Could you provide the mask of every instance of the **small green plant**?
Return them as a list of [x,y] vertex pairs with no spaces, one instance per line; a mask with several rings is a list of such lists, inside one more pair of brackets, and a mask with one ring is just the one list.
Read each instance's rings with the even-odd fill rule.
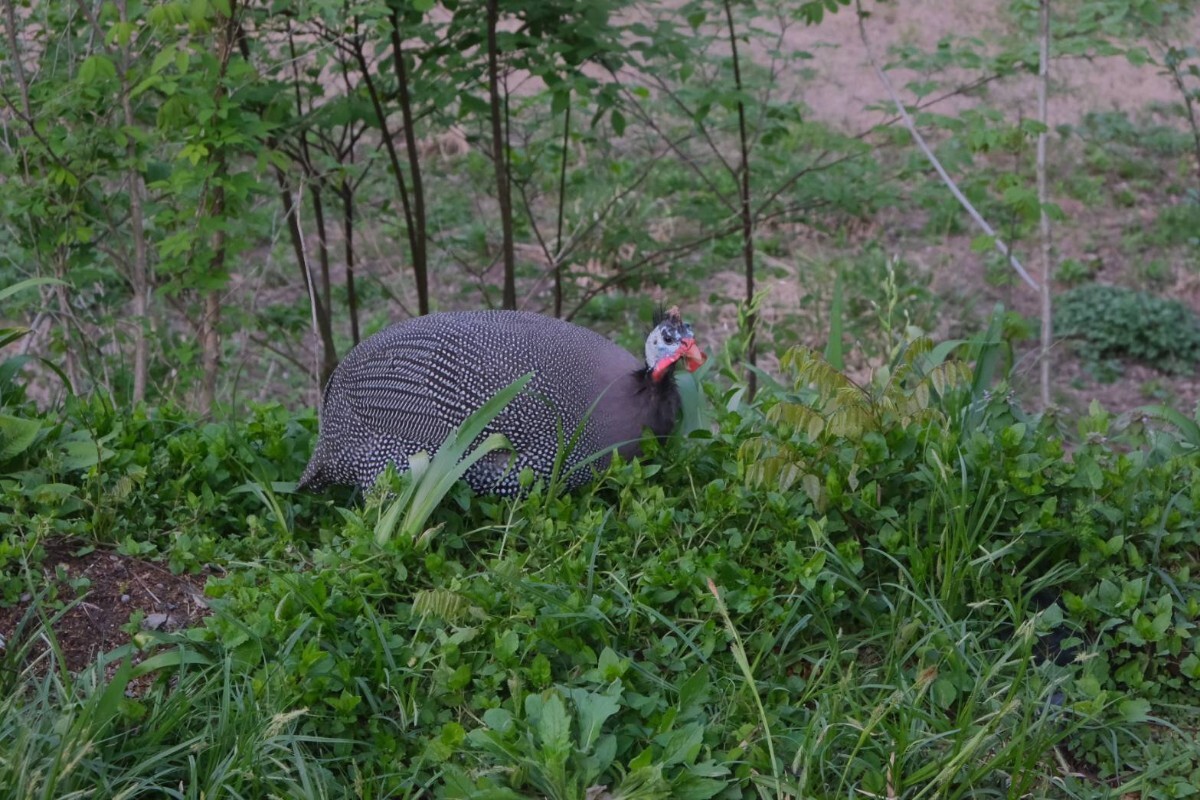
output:
[[[768,420],[802,436],[806,442],[827,449],[851,444],[871,450],[887,433],[914,425],[944,425],[947,419],[938,405],[942,397],[973,382],[971,371],[964,363],[946,358],[954,347],[934,347],[930,340],[920,337],[900,347],[893,363],[875,372],[870,383],[861,385],[832,367],[823,357],[808,348],[794,347],[781,359],[782,368],[792,375],[795,396],[772,405],[766,414]],[[823,507],[824,482],[818,470],[809,469],[814,460],[785,442],[772,442],[769,437],[748,437],[739,449],[748,484],[786,490],[798,482],[819,508]]]
[[1090,284],[1064,291],[1055,302],[1055,336],[1073,340],[1077,351],[1096,368],[1108,359],[1121,358],[1136,360],[1168,372],[1184,373],[1193,370],[1200,357],[1200,320],[1182,303],[1123,287]]
[[1090,260],[1084,261],[1073,258],[1067,258],[1060,263],[1055,273],[1055,277],[1059,282],[1069,286],[1079,285],[1091,279],[1099,266],[1098,262]]
[[375,527],[375,541],[382,546],[398,531],[405,537],[414,538],[420,534],[433,511],[461,477],[478,461],[493,452],[502,451],[511,447],[503,434],[491,433],[472,449],[473,444],[485,431],[489,423],[505,409],[534,376],[528,373],[507,386],[467,418],[442,445],[432,459],[423,452],[410,458],[410,474],[397,498],[390,504]]

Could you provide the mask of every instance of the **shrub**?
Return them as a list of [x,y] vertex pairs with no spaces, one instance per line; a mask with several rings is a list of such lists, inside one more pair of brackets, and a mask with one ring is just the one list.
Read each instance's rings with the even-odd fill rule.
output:
[[1189,372],[1200,358],[1200,323],[1195,314],[1182,303],[1123,287],[1090,284],[1068,290],[1059,296],[1055,313],[1056,336],[1074,339],[1079,353],[1094,364],[1109,358],[1126,358],[1136,360],[1169,372]]

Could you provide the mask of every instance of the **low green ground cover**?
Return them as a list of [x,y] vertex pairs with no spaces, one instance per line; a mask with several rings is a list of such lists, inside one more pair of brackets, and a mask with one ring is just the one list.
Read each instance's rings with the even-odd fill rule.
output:
[[[168,407],[126,415],[98,399],[76,399],[50,415],[13,401],[4,411],[9,445],[0,468],[0,603],[38,596],[22,638],[6,641],[0,660],[0,794],[16,797],[463,797],[518,798],[899,797],[1184,797],[1200,787],[1200,751],[1194,736],[1200,694],[1199,453],[1183,432],[1117,426],[1098,408],[1065,437],[1054,418],[1025,415],[1004,389],[970,390],[971,373],[898,363],[871,387],[849,388],[797,355],[794,385],[767,387],[748,405],[741,387],[708,390],[709,426],[651,451],[643,462],[616,466],[590,490],[573,496],[538,491],[521,501],[475,499],[456,488],[417,536],[377,536],[387,500],[289,495],[310,450],[316,419],[264,405],[242,422],[204,425]],[[40,568],[47,542],[59,537],[166,562],[176,573],[216,567],[206,586],[212,613],[200,626],[176,633],[140,632],[133,641],[153,654],[135,668],[116,655],[74,675],[56,663],[54,650],[28,658],[62,604],[46,591]]]

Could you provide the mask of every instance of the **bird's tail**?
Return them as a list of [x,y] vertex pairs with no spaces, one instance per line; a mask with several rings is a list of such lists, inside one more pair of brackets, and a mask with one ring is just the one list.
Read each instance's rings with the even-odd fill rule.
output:
[[297,491],[318,492],[329,486],[329,479],[324,475],[323,464],[319,447],[305,469],[297,484]]

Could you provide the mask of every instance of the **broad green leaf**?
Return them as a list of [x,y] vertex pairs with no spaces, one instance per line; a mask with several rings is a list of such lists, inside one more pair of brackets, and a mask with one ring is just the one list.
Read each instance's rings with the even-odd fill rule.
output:
[[571,750],[570,724],[571,719],[559,694],[552,691],[542,706],[540,718],[537,724],[537,733],[542,752],[551,763],[561,763],[565,761]]
[[710,693],[710,683],[707,669],[699,669],[679,687],[678,705],[681,718],[686,718],[691,714],[700,710],[703,703],[707,701]]
[[162,652],[147,658],[137,664],[133,670],[132,677],[136,678],[160,670],[178,667],[189,664],[193,665],[208,666],[214,663],[210,657],[191,649],[174,649],[169,651]]
[[42,424],[37,420],[24,419],[8,415],[0,415],[0,464],[22,454],[34,442]]
[[126,657],[115,671],[102,692],[94,703],[89,733],[96,738],[101,738],[108,725],[117,715],[124,700],[127,687],[134,674],[134,668],[130,660]]
[[1127,722],[1143,722],[1149,717],[1151,710],[1151,705],[1149,700],[1142,698],[1131,698],[1120,702],[1118,706],[1119,712],[1122,718]]
[[569,88],[556,89],[552,94],[551,99],[551,113],[556,115],[563,114],[570,106],[570,102],[571,94]]
[[506,734],[510,732],[514,726],[514,722],[512,713],[502,708],[493,708],[485,711],[483,715],[483,719],[486,725],[493,730],[502,734]]
[[65,442],[61,448],[63,455],[61,463],[64,469],[72,471],[86,469],[112,456],[113,452],[99,443],[89,440]]
[[661,763],[665,766],[693,763],[700,751],[703,741],[704,730],[698,723],[691,723],[680,728],[661,735],[655,739],[662,747]]
[[578,717],[579,739],[578,745],[580,752],[589,753],[601,734],[604,723],[620,710],[619,698],[622,688],[619,680],[603,693],[579,689],[570,689],[569,693],[574,703]]
[[619,137],[624,135],[626,128],[626,121],[624,115],[617,109],[613,109],[611,113],[611,121],[615,135]]
[[97,54],[89,57],[80,65],[78,75],[79,82],[86,85],[116,78],[116,67],[107,56]]
[[0,349],[22,338],[30,333],[31,329],[24,327],[13,327],[9,328],[0,328]]

